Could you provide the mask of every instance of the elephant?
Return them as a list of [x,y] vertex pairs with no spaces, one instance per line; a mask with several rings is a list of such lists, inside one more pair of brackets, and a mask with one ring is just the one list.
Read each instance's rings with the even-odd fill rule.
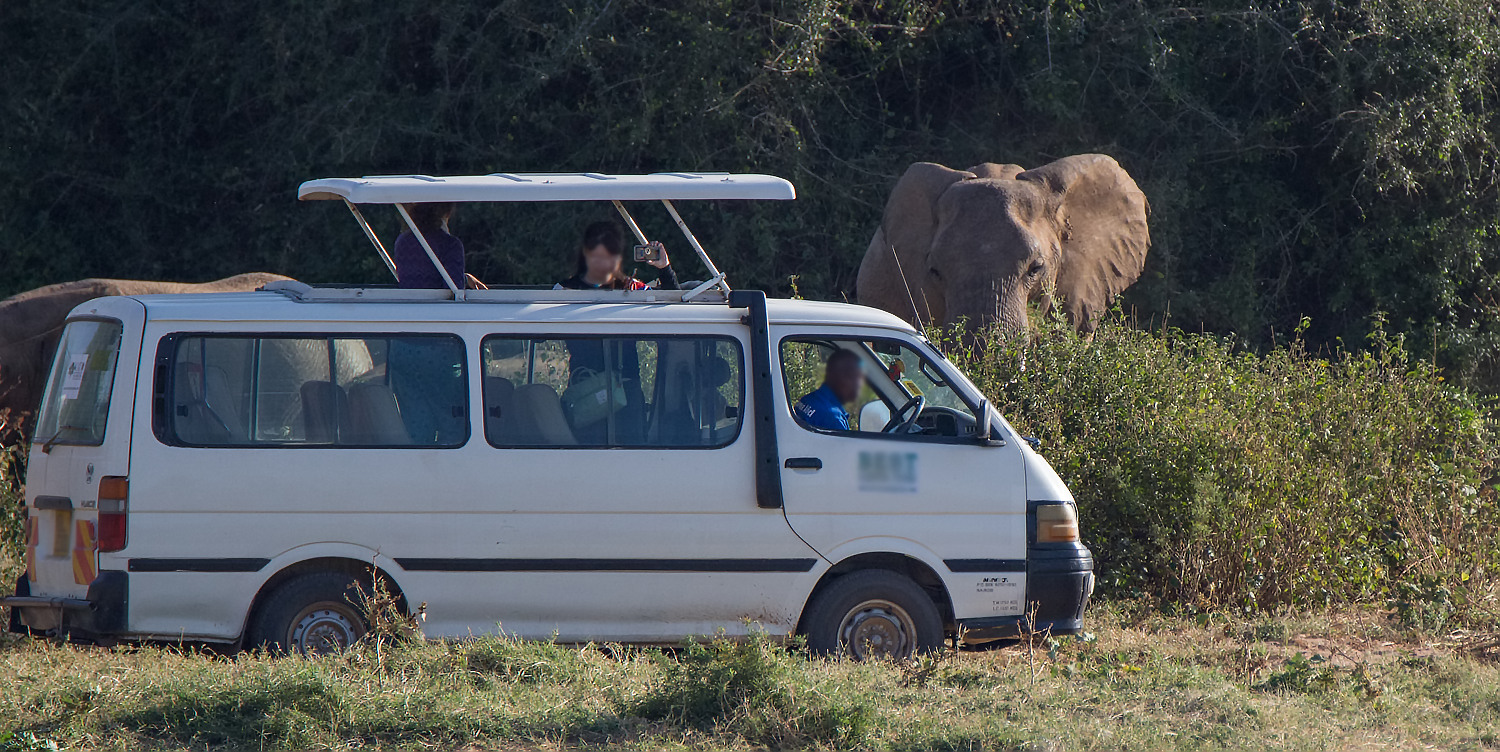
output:
[[1036,301],[1043,312],[1052,316],[1059,307],[1076,331],[1088,338],[1114,298],[1138,279],[1149,247],[1148,202],[1136,183],[1113,158],[1099,154],[1080,154],[1029,170],[1013,164],[982,164],[963,171],[928,162],[911,164],[894,188],[857,274],[857,302],[889,311],[915,325],[964,323],[970,334],[996,320],[1008,336],[1024,332],[1028,326],[1028,304]]
[[79,304],[102,296],[252,291],[270,282],[289,278],[267,273],[248,273],[199,284],[132,280],[88,279],[45,286],[0,301],[0,447],[24,440],[33,428],[34,412],[40,403],[48,370],[68,313]]

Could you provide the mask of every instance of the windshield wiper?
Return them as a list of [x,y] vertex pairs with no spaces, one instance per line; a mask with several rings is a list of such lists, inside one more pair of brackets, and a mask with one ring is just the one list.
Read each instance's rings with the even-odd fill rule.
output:
[[64,432],[87,430],[82,427],[68,425],[64,425],[58,429],[58,431],[42,445],[42,449],[45,454],[49,454],[60,440]]

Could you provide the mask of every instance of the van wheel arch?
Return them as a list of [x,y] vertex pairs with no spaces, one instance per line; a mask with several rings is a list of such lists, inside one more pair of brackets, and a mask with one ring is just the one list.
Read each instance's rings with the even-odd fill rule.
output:
[[941,577],[926,563],[909,555],[886,552],[874,552],[855,555],[842,560],[825,572],[804,602],[797,626],[797,634],[803,633],[808,606],[833,581],[844,575],[860,571],[879,569],[891,571],[905,576],[917,583],[932,599],[942,619],[945,631],[955,635],[957,630],[951,598]]
[[239,642],[242,647],[249,626],[264,607],[269,596],[285,583],[302,575],[318,573],[337,573],[347,575],[367,587],[377,580],[397,599],[397,606],[402,613],[410,613],[409,605],[403,591],[393,577],[383,569],[368,562],[336,557],[324,557],[300,561],[289,565],[272,575],[258,590],[247,613],[241,629]]

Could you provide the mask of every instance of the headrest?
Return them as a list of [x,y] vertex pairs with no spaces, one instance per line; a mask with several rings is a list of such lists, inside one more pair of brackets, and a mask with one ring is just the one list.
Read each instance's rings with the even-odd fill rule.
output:
[[715,356],[706,363],[703,370],[701,382],[705,388],[716,388],[729,382],[732,376],[732,370],[727,360],[721,356]]

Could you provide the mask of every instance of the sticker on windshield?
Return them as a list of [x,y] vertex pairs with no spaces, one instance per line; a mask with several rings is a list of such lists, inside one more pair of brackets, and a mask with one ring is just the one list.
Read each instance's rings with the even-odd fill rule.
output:
[[859,453],[858,474],[858,486],[861,491],[900,493],[915,493],[917,489],[917,465],[918,455],[914,452],[887,452],[863,451]]
[[71,355],[65,372],[62,391],[62,398],[68,400],[78,399],[89,358],[88,353]]

